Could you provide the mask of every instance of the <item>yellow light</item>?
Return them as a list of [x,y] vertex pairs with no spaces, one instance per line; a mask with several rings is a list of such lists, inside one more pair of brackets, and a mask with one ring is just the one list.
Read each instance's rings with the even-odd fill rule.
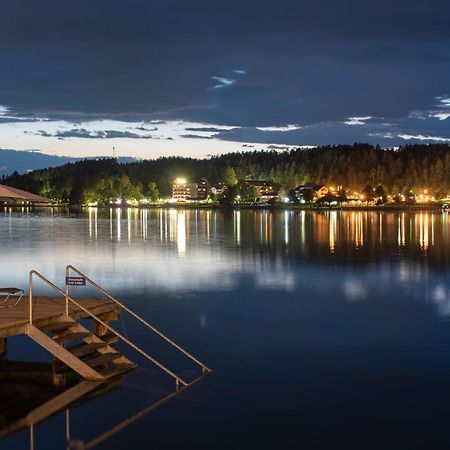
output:
[[424,193],[425,194],[427,194],[427,190],[425,188]]
[[182,178],[178,178],[175,180],[176,184],[186,184],[186,179]]

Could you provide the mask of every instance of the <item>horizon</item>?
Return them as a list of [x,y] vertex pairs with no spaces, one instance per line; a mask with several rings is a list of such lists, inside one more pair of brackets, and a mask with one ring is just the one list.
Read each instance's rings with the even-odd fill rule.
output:
[[23,150],[36,149],[47,154],[72,157],[112,155],[114,146],[119,156],[151,159],[168,155],[199,157],[242,150],[261,149],[270,145],[293,147],[366,142],[388,148],[410,143],[450,143],[450,67],[448,53],[450,34],[445,18],[450,12],[450,4],[439,0],[426,4],[402,0],[393,5],[385,0],[375,6],[352,1],[344,11],[330,0],[322,0],[314,4],[284,0],[280,3],[250,1],[243,6],[234,1],[210,8],[207,2],[199,1],[194,9],[182,2],[175,0],[169,4],[151,5],[135,0],[125,6],[121,2],[95,3],[59,4],[46,0],[36,9],[29,1],[5,6],[0,22],[2,60],[9,70],[0,73],[0,148]]

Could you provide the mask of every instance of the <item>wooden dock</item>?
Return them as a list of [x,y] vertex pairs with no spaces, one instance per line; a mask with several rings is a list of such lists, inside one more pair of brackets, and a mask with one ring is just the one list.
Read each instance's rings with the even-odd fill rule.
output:
[[[135,368],[135,364],[116,350],[113,346],[119,339],[175,380],[177,389],[182,386],[188,386],[189,382],[184,380],[110,325],[110,321],[118,319],[122,311],[126,312],[142,325],[199,366],[203,374],[211,372],[211,369],[141,317],[74,266],[68,264],[66,268],[65,291],[36,270],[29,271],[29,294],[18,288],[2,288],[0,298],[0,361],[7,360],[7,338],[19,335],[26,335],[52,355],[55,368],[62,365],[65,370],[71,369],[87,381],[108,382]],[[90,285],[102,295],[104,299],[84,298],[73,298],[70,294],[69,286],[85,286]],[[36,278],[58,293],[59,297],[38,296],[34,295],[33,282]],[[89,319],[93,325],[88,328],[85,320],[81,323],[82,319]],[[55,381],[59,372],[55,369]],[[71,276],[74,272],[78,276]]]
[[[50,353],[53,357],[55,372],[55,383],[71,369],[86,380],[106,382],[135,368],[137,366],[121,354],[112,346],[117,340],[117,336],[109,334],[106,326],[112,320],[117,320],[120,315],[120,305],[115,301],[105,299],[77,298],[76,304],[70,303],[67,315],[65,297],[55,297],[33,296],[33,306],[32,323],[30,323],[29,301],[25,295],[16,307],[11,300],[7,305],[3,302],[6,297],[2,296],[0,300],[0,320],[0,360],[7,360],[7,338],[19,335],[26,335]],[[92,319],[92,329],[88,329],[78,321],[82,319]]]
[[[14,336],[26,333],[26,326],[29,322],[29,306],[28,297],[26,295],[16,307],[0,308],[0,338]],[[53,297],[33,296],[33,324],[39,328],[47,326],[59,321],[59,320],[65,313],[65,299],[60,297]],[[119,318],[120,312],[120,307],[113,301],[106,299],[77,298],[77,302],[90,311],[93,315],[105,317],[109,315],[109,320],[115,320]],[[77,320],[90,317],[84,311],[72,304],[69,304],[69,314],[72,319]],[[0,304],[2,306],[5,296],[0,296]]]

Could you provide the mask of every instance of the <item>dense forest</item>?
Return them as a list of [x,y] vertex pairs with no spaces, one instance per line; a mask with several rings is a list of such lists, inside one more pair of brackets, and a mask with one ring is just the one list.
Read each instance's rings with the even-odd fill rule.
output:
[[65,202],[80,203],[91,201],[103,202],[111,198],[137,198],[147,197],[153,199],[170,196],[172,181],[178,177],[194,180],[206,179],[212,185],[221,182],[228,183],[231,167],[237,180],[256,179],[276,182],[286,191],[306,183],[333,185],[359,191],[368,185],[375,186],[382,185],[388,193],[393,195],[425,188],[437,198],[445,197],[450,191],[450,146],[445,144],[421,145],[410,145],[395,149],[384,149],[367,144],[327,146],[309,149],[294,149],[282,152],[272,151],[239,152],[217,156],[209,159],[197,159],[178,157],[170,157],[120,164],[114,159],[86,160],[20,175],[16,173],[1,179],[3,183]]

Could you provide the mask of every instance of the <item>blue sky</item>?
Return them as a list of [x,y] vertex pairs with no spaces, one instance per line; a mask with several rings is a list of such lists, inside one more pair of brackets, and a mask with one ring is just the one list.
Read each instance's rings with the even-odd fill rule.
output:
[[164,2],[79,0],[75,2],[17,0],[2,6],[0,21],[0,148],[41,150],[48,153],[71,156],[111,154],[113,145],[120,155],[150,158],[166,155],[202,156],[237,150],[363,142],[392,146],[415,142],[450,142],[450,6],[449,1],[383,0],[376,2],[350,0],[343,4],[330,0],[229,1],[225,2],[180,0],[168,0]]

